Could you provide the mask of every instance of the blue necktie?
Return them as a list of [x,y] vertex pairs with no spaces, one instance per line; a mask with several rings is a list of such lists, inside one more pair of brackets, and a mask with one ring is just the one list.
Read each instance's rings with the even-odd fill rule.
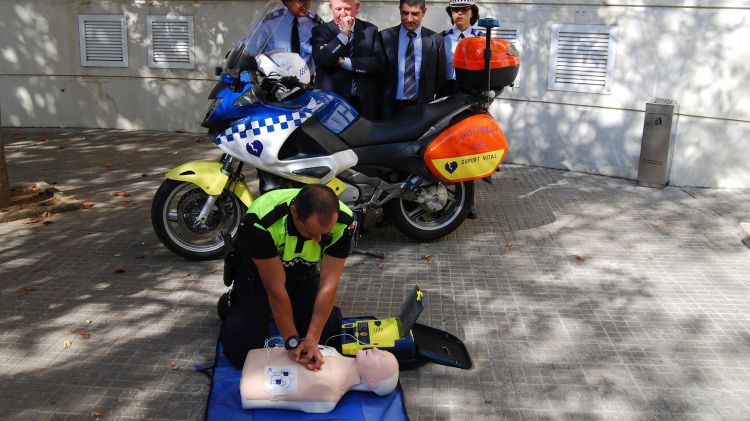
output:
[[408,31],[409,42],[408,43],[405,54],[405,67],[403,91],[405,99],[413,99],[416,95],[417,88],[416,83],[416,77],[414,47],[414,40],[416,36],[416,33],[412,31]]

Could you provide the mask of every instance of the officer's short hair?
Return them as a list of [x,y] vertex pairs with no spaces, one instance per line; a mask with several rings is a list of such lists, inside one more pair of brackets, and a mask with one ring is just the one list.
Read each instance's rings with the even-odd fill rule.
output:
[[334,191],[328,186],[321,184],[308,184],[302,188],[296,197],[295,202],[297,212],[297,216],[300,220],[305,221],[313,214],[320,215],[329,216],[339,211],[339,201]]
[[410,6],[419,6],[423,10],[426,8],[426,4],[425,0],[400,0],[399,3],[399,10],[401,7],[401,5],[406,4]]

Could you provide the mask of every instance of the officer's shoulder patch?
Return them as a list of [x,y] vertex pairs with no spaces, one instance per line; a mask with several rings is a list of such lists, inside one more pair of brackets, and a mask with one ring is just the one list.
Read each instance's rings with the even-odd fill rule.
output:
[[283,16],[285,12],[285,8],[279,8],[267,13],[263,20],[263,24],[269,21],[277,18]]

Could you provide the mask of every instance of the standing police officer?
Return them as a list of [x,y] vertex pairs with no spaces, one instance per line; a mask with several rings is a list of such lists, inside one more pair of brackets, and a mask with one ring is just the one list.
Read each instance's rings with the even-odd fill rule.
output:
[[[332,189],[322,184],[311,184],[299,189],[273,190],[259,197],[250,207],[242,222],[235,245],[239,266],[233,277],[234,283],[230,298],[229,313],[221,328],[220,338],[225,356],[238,368],[242,369],[248,350],[263,347],[268,334],[269,319],[273,317],[292,359],[312,370],[318,370],[324,362],[318,346],[341,332],[340,312],[332,312],[337,288],[350,248],[354,221],[351,210],[339,201]],[[335,338],[329,345],[340,345],[340,338]]]
[[453,57],[457,46],[460,41],[465,38],[477,36],[484,36],[484,34],[472,26],[479,20],[479,10],[475,3],[475,0],[450,0],[449,6],[446,7],[446,11],[450,18],[453,27],[447,30],[441,32],[444,42],[444,49],[447,63],[446,70],[446,82],[441,89],[440,96],[446,96],[456,92],[455,81],[455,69],[453,65]]
[[281,0],[285,7],[281,7],[268,14],[264,19],[253,39],[254,44],[250,50],[254,53],[262,53],[279,49],[290,52],[298,53],[306,62],[313,76],[315,67],[312,57],[312,48],[311,43],[312,29],[324,21],[318,16],[309,10],[312,0]]

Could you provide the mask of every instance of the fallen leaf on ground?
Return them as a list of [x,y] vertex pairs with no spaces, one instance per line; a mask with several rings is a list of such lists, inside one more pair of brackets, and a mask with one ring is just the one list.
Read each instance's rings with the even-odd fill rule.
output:
[[23,223],[26,224],[33,224],[41,222],[43,218],[39,217],[35,217],[30,219]]
[[189,272],[182,275],[183,278],[191,276],[191,274],[193,273]]
[[126,205],[134,203],[133,201],[128,199],[124,199],[122,202],[123,205]]
[[426,256],[422,256],[421,259],[426,261],[427,262],[431,262],[433,258],[431,255],[424,255]]
[[63,344],[64,348],[65,349],[66,349],[72,346],[72,342],[71,341],[65,340]]
[[40,185],[36,184],[31,184],[25,188],[26,191],[37,192],[41,191],[42,190]]
[[384,270],[385,266],[384,263],[379,263],[378,266],[381,270]]
[[95,206],[95,203],[89,202],[84,202],[82,206],[82,209],[89,209]]
[[85,322],[83,322],[87,325],[90,325],[92,322],[92,320],[85,320]]
[[91,335],[91,333],[86,332],[82,332],[80,335],[85,339],[90,339]]
[[180,367],[177,363],[173,362],[170,365],[170,369],[173,370],[178,370]]
[[52,216],[53,214],[53,213],[49,211],[44,211],[40,216],[43,218],[48,218]]
[[149,176],[147,175],[149,174],[144,173],[143,172],[140,176],[144,178]]
[[574,257],[576,261],[581,262],[585,261],[585,257],[583,256],[575,255]]
[[26,136],[22,134],[18,133],[17,132],[14,136],[15,141],[16,140],[19,140],[26,139]]
[[106,162],[101,166],[104,168],[109,168],[111,167],[111,163],[107,162]]
[[43,225],[49,225],[53,223],[53,221],[45,220],[43,223]]
[[118,257],[122,255],[122,253],[120,252],[116,253],[115,252],[114,256]]
[[21,289],[21,293],[25,295],[27,295],[36,291],[37,291],[37,288],[35,287],[25,287]]
[[132,168],[134,164],[132,163],[126,163],[126,167],[128,168]]
[[97,417],[97,418],[106,416],[105,415],[105,414],[101,412],[93,410],[91,410],[90,415],[93,417]]
[[122,267],[117,267],[114,272],[117,273],[124,273],[125,271],[126,270]]
[[112,192],[112,196],[122,197],[126,197],[130,196],[130,194],[126,192],[122,191],[114,191],[116,192]]
[[217,272],[218,270],[218,268],[214,268],[210,273],[212,274]]

